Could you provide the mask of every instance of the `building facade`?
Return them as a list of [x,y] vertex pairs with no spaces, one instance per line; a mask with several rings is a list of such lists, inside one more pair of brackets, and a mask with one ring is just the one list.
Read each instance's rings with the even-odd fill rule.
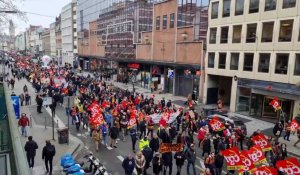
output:
[[210,1],[209,16],[209,27],[206,60],[205,62],[206,70],[203,101],[208,104],[212,104],[217,103],[218,98],[221,98],[225,104],[229,105],[230,111],[235,111],[244,114],[268,120],[275,121],[282,117],[279,111],[275,112],[270,103],[276,96],[279,100],[280,104],[285,115],[289,119],[300,113],[300,33],[299,29],[300,23],[300,2],[295,0],[252,0],[248,1],[242,0],[213,0]]
[[[196,2],[190,3],[186,1],[180,2],[173,0],[160,2],[148,1],[129,1],[119,2],[111,0],[101,2],[79,0],[77,10],[79,54],[79,64],[83,69],[100,70],[108,65],[118,67],[117,75],[117,81],[129,81],[133,75],[137,85],[157,91],[172,93],[176,95],[186,96],[194,91],[196,96],[200,96],[199,89],[202,59],[203,59],[207,27],[207,22],[208,4],[203,5],[200,0]],[[188,86],[180,85],[180,81],[188,84]],[[190,48],[196,52],[189,52]]]
[[46,30],[42,33],[42,49],[43,55],[48,55],[49,57],[51,53],[50,40],[50,30],[48,29]]
[[26,37],[25,39],[26,35],[25,36],[26,32],[23,32],[19,34],[15,37],[15,51],[22,52],[20,53],[25,53],[26,43],[25,44]]
[[53,57],[57,57],[56,52],[56,31],[55,33],[56,26],[56,22],[54,22],[50,24],[50,56]]
[[61,13],[61,28],[62,48],[62,62],[63,64],[67,63],[73,65],[74,58],[77,54],[77,33],[76,14],[76,0],[72,0],[72,2],[63,7]]
[[59,65],[62,65],[62,44],[61,29],[61,15],[58,15],[60,16],[56,18],[55,26],[55,30],[56,46],[56,52],[57,60]]

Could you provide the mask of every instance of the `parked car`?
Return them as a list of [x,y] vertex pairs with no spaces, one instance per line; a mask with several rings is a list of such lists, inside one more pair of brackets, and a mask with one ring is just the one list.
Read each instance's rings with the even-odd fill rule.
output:
[[214,117],[218,117],[221,121],[221,122],[226,123],[226,122],[231,124],[232,128],[238,128],[242,130],[243,130],[244,134],[247,135],[247,128],[243,121],[239,118],[235,116],[229,116],[225,114],[221,115],[219,114],[216,114],[208,116],[208,120],[210,120]]

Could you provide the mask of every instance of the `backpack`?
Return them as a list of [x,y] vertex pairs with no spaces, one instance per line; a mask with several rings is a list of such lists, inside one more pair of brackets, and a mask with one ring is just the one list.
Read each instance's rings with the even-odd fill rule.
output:
[[55,149],[53,145],[49,145],[49,147],[48,145],[46,149],[47,151],[50,156],[54,156],[55,154]]

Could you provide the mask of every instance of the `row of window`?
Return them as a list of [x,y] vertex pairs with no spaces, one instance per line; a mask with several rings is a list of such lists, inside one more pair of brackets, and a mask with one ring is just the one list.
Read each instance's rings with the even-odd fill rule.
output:
[[[244,6],[245,2],[248,2],[249,4],[248,14],[254,13],[258,13],[259,11],[259,6],[260,0],[235,0],[235,8],[234,12],[235,16],[242,15],[244,14]],[[231,12],[231,0],[223,0],[222,17],[229,17]],[[277,6],[277,0],[265,0],[265,6],[264,11],[269,11],[276,10]],[[211,19],[215,19],[218,18],[219,8],[219,2],[213,2],[211,5]],[[282,9],[291,8],[297,7],[296,6],[296,0],[283,0],[282,5]]]
[[[287,20],[281,20],[280,23],[280,28],[279,33],[278,42],[291,42],[292,38],[293,31],[294,21],[293,19],[289,19]],[[262,43],[267,42],[273,42],[274,21],[269,21],[267,22],[263,22],[262,25],[262,31],[260,40]],[[245,25],[247,28],[245,42],[248,43],[255,43],[258,38],[257,31],[257,23],[253,23]],[[242,37],[242,29],[243,25],[233,25],[232,28],[233,33],[232,34],[232,43],[241,43]],[[221,44],[228,43],[229,37],[228,39],[229,33],[229,26],[224,26],[219,28],[221,29],[220,42]],[[210,32],[209,41],[210,44],[216,44],[217,40],[217,27],[212,27],[214,28],[210,28]],[[300,29],[299,27],[299,33],[298,40],[300,43]]]
[[[169,28],[174,28],[175,24],[175,14],[173,13],[169,15],[171,17],[169,17],[170,19],[169,24]],[[168,15],[163,15],[162,18],[162,29],[167,29],[168,19]],[[161,24],[161,16],[157,16],[156,19],[156,30],[160,30],[161,26],[160,28]]]
[[[286,75],[288,73],[289,59],[290,54],[286,53],[279,53],[275,55],[277,56],[276,57],[275,74],[282,74]],[[270,60],[271,54],[269,53],[260,53],[259,56],[258,69],[257,71],[261,73],[269,73],[270,65]],[[251,72],[253,71],[254,53],[244,53],[244,58],[243,71],[247,71]],[[234,52],[230,54],[230,70],[239,70],[239,63],[240,53],[234,53]],[[218,65],[217,69],[226,69],[226,65],[227,53],[219,53]],[[294,69],[294,75],[299,76],[300,76],[300,54],[296,54],[296,57]],[[208,52],[208,68],[215,68],[215,56],[216,56],[214,52],[210,52],[209,54]]]

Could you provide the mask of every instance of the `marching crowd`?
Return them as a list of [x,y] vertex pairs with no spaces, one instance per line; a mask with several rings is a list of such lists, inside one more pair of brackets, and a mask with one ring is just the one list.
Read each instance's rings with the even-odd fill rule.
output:
[[[224,129],[216,132],[211,126],[208,118],[202,112],[198,113],[191,104],[185,109],[176,107],[170,100],[164,100],[156,101],[154,95],[149,96],[139,93],[134,93],[129,91],[114,87],[102,80],[102,77],[97,74],[85,77],[77,73],[70,67],[59,68],[53,64],[48,70],[39,67],[33,63],[29,64],[29,68],[20,67],[16,62],[12,69],[12,74],[27,78],[32,84],[36,91],[37,112],[41,113],[42,102],[42,98],[46,96],[52,97],[52,103],[50,106],[54,112],[57,105],[63,105],[66,96],[75,96],[74,102],[70,108],[66,110],[67,114],[71,116],[72,122],[78,131],[90,128],[90,134],[91,138],[95,144],[96,151],[100,150],[100,144],[117,149],[117,144],[119,140],[130,140],[132,151],[124,160],[122,164],[126,175],[131,175],[135,169],[138,174],[146,174],[152,171],[154,175],[165,174],[177,174],[198,175],[200,172],[196,169],[197,156],[201,156],[204,161],[205,169],[201,173],[207,175],[221,175],[224,169],[225,160],[222,151],[228,148],[237,147],[241,150],[250,148],[254,144],[251,138],[261,133],[258,129],[249,139],[242,129],[230,123],[224,123]],[[283,135],[285,130],[285,139],[289,139],[288,134],[289,130],[288,125],[284,127],[280,124],[280,129],[274,127],[274,133],[275,139],[270,137],[269,140],[273,148],[265,154],[269,156],[269,164],[274,166],[278,160],[284,160],[287,156],[287,146],[283,143],[279,143],[277,138]],[[163,143],[170,143],[182,145],[181,151],[175,152],[160,152],[160,145]],[[20,94],[21,104],[25,101],[25,105],[30,104],[30,97],[27,92],[27,87],[24,86],[24,93]],[[97,121],[92,119],[95,108],[91,107],[94,103],[100,106],[96,112],[100,116]],[[65,79],[65,83],[56,85],[51,77],[56,76]],[[166,119],[154,120],[152,116],[165,116]],[[172,172],[173,162],[177,168],[175,173]],[[196,154],[196,149],[201,149],[201,155]],[[175,119],[170,122],[171,115],[176,115]],[[234,174],[236,171],[226,171],[227,174]],[[13,89],[14,81],[8,80]],[[19,125],[28,124],[26,121],[24,122],[19,122]],[[300,140],[300,134],[298,131],[298,137]],[[249,174],[249,172],[245,172],[242,174]]]

